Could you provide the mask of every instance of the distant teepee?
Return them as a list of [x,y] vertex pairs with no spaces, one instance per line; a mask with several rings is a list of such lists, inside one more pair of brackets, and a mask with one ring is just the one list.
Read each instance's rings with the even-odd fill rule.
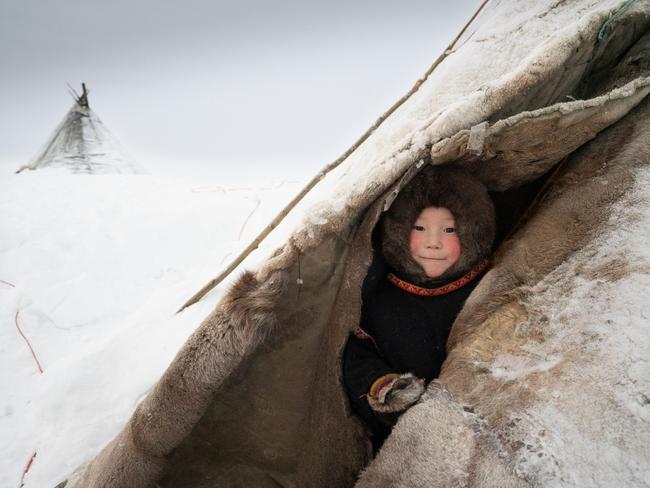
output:
[[88,92],[84,83],[82,83],[82,95],[78,94],[72,89],[75,102],[55,131],[41,152],[29,163],[18,169],[17,173],[27,169],[37,169],[46,167],[67,168],[71,173],[84,174],[139,174],[145,172],[125,156],[118,142],[107,129],[96,114],[89,108],[88,99]]

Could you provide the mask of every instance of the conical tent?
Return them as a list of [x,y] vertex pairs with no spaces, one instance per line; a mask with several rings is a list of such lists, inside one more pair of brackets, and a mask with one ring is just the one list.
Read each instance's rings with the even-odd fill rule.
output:
[[[650,233],[650,101],[650,1],[592,1],[511,0],[490,3],[460,43],[415,92],[349,157],[321,191],[322,202],[310,209],[301,225],[258,270],[244,274],[192,336],[116,438],[68,479],[68,487],[349,486],[469,486],[486,487],[647,485],[650,434],[648,412],[650,338],[647,331],[650,254],[645,250]],[[453,327],[440,380],[447,389],[430,386],[422,399],[401,417],[375,460],[363,427],[351,413],[341,383],[341,350],[359,320],[362,284],[373,258],[372,232],[382,212],[425,164],[462,166],[476,175],[493,191],[502,227],[512,227],[508,210],[526,216],[493,255],[492,268],[470,296]]]
[[27,169],[33,170],[47,167],[54,168],[64,168],[75,174],[141,174],[145,172],[125,154],[119,143],[89,106],[88,101],[88,92],[82,83],[83,91],[81,95],[75,95],[75,102],[62,121],[57,127],[40,153],[28,164],[18,169],[18,173]]

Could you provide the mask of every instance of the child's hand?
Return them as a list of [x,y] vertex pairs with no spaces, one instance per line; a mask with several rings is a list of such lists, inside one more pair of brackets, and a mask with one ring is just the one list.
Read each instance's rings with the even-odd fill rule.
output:
[[376,385],[374,385],[368,395],[368,402],[370,406],[375,412],[382,413],[397,413],[402,412],[418,401],[425,390],[424,380],[417,377],[410,373],[399,375],[395,375]]

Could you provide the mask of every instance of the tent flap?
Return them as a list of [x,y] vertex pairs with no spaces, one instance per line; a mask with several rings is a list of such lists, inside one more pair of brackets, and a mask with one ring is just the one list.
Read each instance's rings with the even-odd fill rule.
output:
[[[190,339],[120,434],[93,460],[75,473],[67,488],[86,486],[274,486],[350,486],[370,455],[362,426],[350,413],[340,380],[340,355],[347,336],[359,321],[362,282],[372,258],[371,232],[380,214],[424,164],[463,164],[495,190],[511,188],[536,178],[569,156],[568,167],[533,219],[499,252],[494,267],[472,294],[454,327],[442,379],[449,385],[452,398],[430,390],[424,400],[404,415],[381,452],[362,477],[361,486],[508,486],[543,485],[553,479],[573,479],[561,455],[599,470],[596,458],[585,461],[561,449],[562,434],[580,430],[575,390],[563,386],[583,380],[586,400],[599,408],[608,402],[594,400],[600,386],[579,377],[578,370],[603,360],[597,341],[579,342],[580,331],[569,324],[587,325],[588,319],[558,317],[561,312],[532,302],[554,287],[554,279],[563,284],[558,295],[546,294],[548,303],[571,304],[571,288],[580,285],[572,255],[585,267],[591,253],[603,262],[625,255],[604,256],[588,246],[602,229],[616,230],[610,219],[612,206],[629,196],[646,153],[649,77],[644,36],[650,28],[650,1],[594,0],[510,0],[492,3],[471,35],[383,125],[324,184],[320,200],[281,248],[255,273],[245,274]],[[616,411],[627,423],[621,428],[635,439],[617,444],[613,433],[598,445],[597,430],[605,427],[592,415],[589,430],[596,453],[615,448],[641,465],[649,455],[631,431],[648,432],[619,402]],[[553,392],[567,399],[570,413],[560,418],[538,409],[566,406]],[[613,377],[588,369],[600,384],[614,384]],[[412,478],[399,480],[406,465],[412,466]],[[579,351],[561,349],[567,336]],[[630,467],[627,485],[634,486],[637,472]],[[607,355],[612,371],[620,371],[620,363]],[[532,293],[529,288],[543,282],[546,286]],[[439,470],[445,462],[457,470]],[[598,330],[606,342],[613,338]]]

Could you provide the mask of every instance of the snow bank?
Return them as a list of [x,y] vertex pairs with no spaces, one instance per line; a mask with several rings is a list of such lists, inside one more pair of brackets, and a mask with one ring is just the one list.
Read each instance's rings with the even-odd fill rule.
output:
[[[81,463],[91,458],[116,434],[192,332],[213,307],[228,283],[222,284],[198,304],[178,315],[174,314],[181,304],[233,259],[301,187],[303,182],[278,182],[251,186],[217,181],[177,180],[133,175],[69,175],[63,170],[46,169],[9,177],[0,184],[0,348],[0,424],[0,487],[18,487],[23,468],[34,452],[38,453],[25,480],[25,488],[54,486]],[[242,266],[255,267],[283,240],[272,235]],[[42,375],[17,327],[15,321],[29,340],[43,369]]]

